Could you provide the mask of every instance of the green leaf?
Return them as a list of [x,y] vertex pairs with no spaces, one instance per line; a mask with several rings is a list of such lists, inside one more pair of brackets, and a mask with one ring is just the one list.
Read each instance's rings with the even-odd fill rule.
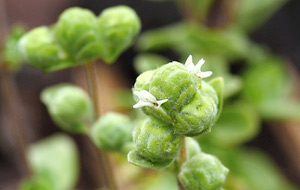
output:
[[[245,184],[243,185],[249,188],[246,189],[262,189],[283,190],[287,190],[298,189],[292,186],[282,175],[273,161],[266,155],[262,152],[257,150],[250,149],[246,149],[239,152],[237,159],[235,159],[235,169],[231,171],[233,175],[238,177],[241,182]],[[237,189],[239,188],[226,187],[229,189]]]
[[231,75],[229,74],[224,76],[224,99],[226,99],[235,95],[239,92],[240,92],[243,86],[243,82],[241,77],[236,75]]
[[238,0],[236,8],[237,6],[236,21],[238,26],[244,30],[248,32],[250,32],[254,30],[269,19],[272,15],[273,14],[288,1],[286,0],[266,0],[262,1],[258,0]]
[[283,100],[271,101],[266,101],[261,105],[259,106],[259,110],[263,118],[267,120],[274,121],[300,121],[300,102],[296,100],[286,99],[281,99]]
[[216,120],[218,119],[221,113],[223,105],[223,100],[224,84],[224,79],[222,77],[219,77],[212,79],[209,83],[215,90],[217,92],[218,100],[219,101],[218,104],[218,111],[217,115]]
[[204,136],[199,137],[200,141],[204,143],[207,142],[219,147],[230,147],[239,145],[255,137],[259,133],[260,125],[259,118],[255,110],[251,106],[247,104],[242,102],[238,102],[231,105],[228,105],[224,107],[219,119],[213,127],[212,132]]
[[232,27],[225,30],[214,30],[199,26],[195,24],[182,22],[174,24],[161,28],[146,32],[142,34],[137,43],[137,49],[141,51],[155,51],[159,50],[170,49],[184,55],[189,55],[194,53],[202,55],[223,56],[228,59],[233,60],[244,58],[249,56],[248,53],[251,46],[248,38],[245,33],[237,28]]
[[243,75],[244,80],[244,84],[242,92],[242,97],[257,107],[259,107],[265,103],[263,102],[269,102],[282,100],[287,98],[291,90],[290,82],[283,60],[275,57],[268,57],[267,59],[261,60],[250,67]]
[[139,54],[136,58],[135,56],[134,63],[134,67],[136,71],[140,74],[146,71],[151,70],[157,69],[159,67],[170,62],[168,59],[162,56],[154,54],[149,54],[145,53],[143,54]]
[[261,190],[265,189],[280,190],[293,190],[298,189],[285,179],[272,159],[268,157],[265,153],[259,150],[252,148],[245,148],[241,147],[237,148],[230,148],[218,147],[202,142],[201,143],[201,148],[205,151],[218,157],[222,162],[230,171],[227,177],[224,187],[226,189],[235,190],[248,189],[250,190],[254,189]]
[[177,23],[179,24],[175,24],[161,28],[148,31],[143,33],[139,38],[137,42],[136,47],[139,51],[149,51],[165,49],[175,47],[179,44],[185,45],[184,40],[184,31],[185,29],[183,24],[181,23]]
[[70,189],[74,188],[77,182],[79,175],[79,161],[77,149],[75,144],[71,138],[65,135],[61,134],[56,134],[31,145],[28,152],[28,158],[34,174],[38,178],[45,179],[47,183],[51,182],[53,190],[57,190]]
[[138,152],[134,150],[129,152],[127,157],[128,161],[128,162],[132,164],[143,168],[154,169],[161,169],[165,168],[171,164],[174,159],[165,160],[161,162],[154,162],[147,159],[141,156],[137,153]]

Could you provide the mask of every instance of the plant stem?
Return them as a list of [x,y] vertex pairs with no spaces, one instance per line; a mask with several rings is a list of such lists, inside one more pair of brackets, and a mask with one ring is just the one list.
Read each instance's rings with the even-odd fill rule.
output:
[[181,165],[185,162],[187,158],[186,145],[185,141],[185,137],[183,134],[181,137],[181,143],[182,143],[180,151],[179,160],[178,165],[179,163],[179,167],[181,167]]
[[[97,69],[95,64],[93,61],[85,64],[86,74],[87,72],[88,88],[90,93],[94,104],[96,118],[102,115],[103,114],[103,110],[101,104],[101,99],[99,95],[98,96],[100,84],[97,77]],[[116,190],[118,189],[117,184],[115,181],[113,169],[107,153],[99,149],[98,150],[99,154],[101,158],[102,164],[104,168],[103,168],[105,179],[107,180],[108,184],[109,190]]]
[[95,113],[96,118],[100,116],[102,111],[101,108],[100,102],[100,98],[99,98],[97,93],[98,91],[98,82],[96,74],[96,70],[95,66],[93,62],[87,62],[85,65],[86,74],[88,83],[88,89],[89,91],[94,105]]
[[27,122],[26,122],[23,114],[24,114],[22,103],[19,98],[16,88],[16,87],[9,72],[8,72],[4,66],[2,66],[1,68],[0,66],[1,73],[0,71],[1,80],[0,78],[3,95],[4,101],[3,101],[6,108],[9,120],[9,129],[11,132],[13,141],[15,144],[18,154],[19,157],[24,168],[22,169],[26,172],[25,173],[26,176],[30,176],[32,173],[26,154],[27,150],[27,142],[25,136],[24,127],[26,127]]
[[[11,74],[5,66],[1,60],[0,65],[0,77],[1,75],[0,81],[2,89],[4,101],[4,105],[6,105],[7,111],[9,118],[9,130],[10,130],[14,140],[12,141],[16,143],[16,148],[22,163],[23,168],[26,176],[29,176],[33,173],[30,166],[26,155],[27,149],[27,143],[25,135],[23,128],[27,126],[27,122],[25,121],[24,112],[22,104],[18,95],[17,88],[14,82]],[[5,4],[3,0],[0,0],[0,50],[2,50],[5,35],[6,35],[8,30],[8,26],[6,16]]]
[[192,0],[177,0],[177,5],[178,9],[182,11],[183,16],[186,20],[190,20],[198,22],[200,20],[197,17],[197,16],[194,11],[192,2],[190,1]]
[[[181,145],[180,152],[178,160],[177,171],[177,176],[178,174],[179,172],[182,164],[187,160],[187,155],[186,146],[185,137],[183,134],[181,137]],[[179,189],[180,190],[185,190],[184,188],[177,177],[177,181]]]

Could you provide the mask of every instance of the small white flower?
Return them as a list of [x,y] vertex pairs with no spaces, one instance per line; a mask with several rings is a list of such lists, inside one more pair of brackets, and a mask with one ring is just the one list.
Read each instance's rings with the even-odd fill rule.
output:
[[185,67],[191,71],[192,71],[198,76],[201,78],[206,78],[212,75],[212,71],[208,71],[202,72],[201,69],[202,65],[206,62],[205,61],[202,57],[201,59],[195,66],[192,59],[192,55],[189,55],[189,56],[186,61],[185,63]]
[[160,100],[156,100],[156,98],[149,92],[145,90],[140,90],[142,91],[136,91],[132,92],[139,98],[139,100],[134,106],[133,104],[133,108],[140,108],[145,106],[149,106],[154,107],[158,109],[162,109],[159,107],[164,103],[168,101],[168,99]]

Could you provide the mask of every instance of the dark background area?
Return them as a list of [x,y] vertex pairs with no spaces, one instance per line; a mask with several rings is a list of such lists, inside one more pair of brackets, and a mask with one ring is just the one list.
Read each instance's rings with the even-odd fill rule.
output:
[[[156,3],[148,1],[136,0],[116,0],[112,1],[102,0],[97,1],[93,0],[69,0],[61,1],[45,0],[41,1],[29,0],[24,1],[12,0],[5,0],[8,24],[9,26],[16,22],[23,22],[31,28],[41,25],[48,25],[55,22],[59,14],[66,8],[70,6],[80,6],[90,9],[98,14],[104,9],[108,7],[121,4],[125,4],[135,9],[140,17],[142,22],[142,31],[157,28],[174,22],[181,21],[181,16],[173,2]],[[251,34],[251,38],[255,41],[268,47],[275,53],[291,61],[296,67],[299,74],[300,66],[300,0],[290,0],[268,21],[256,31]],[[41,90],[45,87],[56,83],[70,81],[71,74],[69,70],[44,75],[40,72],[28,67],[24,67],[15,77],[21,96],[24,106],[27,110],[27,119],[33,123],[26,129],[30,134],[28,138],[30,142],[40,139],[50,134],[59,130],[51,121],[43,105],[37,99]],[[13,141],[10,136],[6,136],[7,133],[4,129],[6,111],[2,109],[2,103],[0,103],[0,119],[1,130],[0,134],[1,138],[0,143],[0,189],[14,189],[12,184],[16,184],[20,177],[16,156],[12,153],[13,147]],[[300,185],[300,174],[295,173],[292,167],[288,165],[288,161],[274,136],[268,128],[264,127],[260,134],[252,141],[246,145],[259,147],[269,154],[280,167],[286,176],[294,183]],[[122,55],[117,63],[120,70],[124,73],[132,85],[137,75],[134,70],[131,64],[136,53],[133,47]],[[83,187],[92,181],[87,181],[89,174],[83,169],[80,184]],[[81,144],[83,140],[76,136],[77,143]]]

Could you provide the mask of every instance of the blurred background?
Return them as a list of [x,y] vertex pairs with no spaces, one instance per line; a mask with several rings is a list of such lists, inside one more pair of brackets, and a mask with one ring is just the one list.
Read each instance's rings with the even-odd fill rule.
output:
[[[56,22],[60,13],[68,7],[78,6],[90,9],[97,15],[105,8],[116,5],[125,4],[135,9],[142,21],[142,32],[135,45],[123,54],[114,65],[98,64],[98,75],[102,85],[103,109],[107,111],[117,111],[130,114],[133,101],[130,97],[130,90],[138,74],[172,60],[184,61],[190,53],[194,56],[195,62],[203,56],[208,64],[207,69],[213,71],[216,76],[223,76],[228,81],[226,95],[224,113],[216,127],[216,133],[206,137],[197,139],[204,150],[219,157],[232,172],[227,181],[227,189],[252,189],[256,190],[295,189],[300,185],[300,110],[299,97],[300,93],[299,80],[300,58],[300,1],[294,0],[253,0],[217,0],[213,1],[189,0],[174,1],[154,0],[144,1],[120,0],[110,1],[100,0],[96,1],[88,0],[48,0],[36,1],[0,0],[1,30],[1,44],[12,26],[17,23],[23,23],[28,30],[41,25],[50,25]],[[22,127],[23,142],[27,144],[35,142],[57,132],[63,132],[52,122],[39,98],[41,90],[48,86],[64,82],[72,82],[85,87],[84,70],[79,67],[47,74],[25,65],[19,70],[8,75],[1,73],[0,96],[0,189],[16,189],[26,170],[23,165],[16,145],[19,137],[14,135],[14,126]],[[71,135],[76,142],[80,153],[81,170],[77,188],[82,189],[92,189],[99,186],[97,162],[97,155],[86,139],[78,135]],[[134,189],[129,185],[127,189]]]

